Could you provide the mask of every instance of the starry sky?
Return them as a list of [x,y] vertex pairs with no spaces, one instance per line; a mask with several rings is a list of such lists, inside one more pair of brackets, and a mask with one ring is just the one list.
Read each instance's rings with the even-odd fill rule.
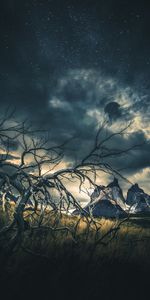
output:
[[89,0],[62,0],[28,0],[24,1],[18,0],[2,0],[0,4],[0,96],[1,112],[8,104],[16,108],[15,117],[22,120],[26,117],[38,127],[47,129],[50,133],[51,142],[58,143],[75,136],[75,140],[70,144],[65,160],[69,162],[75,159],[80,159],[87,150],[91,148],[99,123],[106,117],[109,121],[109,132],[114,131],[134,119],[134,122],[130,129],[130,134],[122,139],[118,138],[111,143],[116,146],[121,143],[126,148],[133,144],[142,143],[142,147],[132,151],[125,159],[120,157],[113,162],[115,168],[123,169],[123,174],[133,182],[137,182],[149,192],[149,186],[150,174],[149,170],[150,162],[150,125],[149,121],[150,117],[150,7],[148,1]]

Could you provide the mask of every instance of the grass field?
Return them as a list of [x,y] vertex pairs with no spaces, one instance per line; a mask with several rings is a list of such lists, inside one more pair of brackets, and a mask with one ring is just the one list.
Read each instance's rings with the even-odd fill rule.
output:
[[[95,229],[93,224],[87,235],[87,223],[85,218],[80,218],[76,216],[69,216],[63,215],[57,219],[57,227],[65,226],[71,229],[78,223],[75,241],[72,239],[72,235],[68,232],[59,231],[55,234],[50,230],[41,229],[32,233],[27,229],[24,236],[23,247],[16,250],[16,252],[8,256],[5,255],[5,251],[1,248],[0,265],[0,281],[4,290],[6,299],[17,299],[21,298],[30,299],[102,299],[140,299],[144,299],[143,294],[149,286],[150,270],[150,216],[140,216],[132,218],[124,222],[114,236],[112,233],[106,237],[105,243],[98,243],[95,247]],[[117,226],[119,221],[101,218],[96,220],[99,227],[99,239],[109,231]],[[43,224],[45,226],[49,225],[52,226],[55,218],[47,214]],[[1,210],[0,217],[1,228],[6,222],[6,216]],[[29,215],[26,220],[30,220]]]

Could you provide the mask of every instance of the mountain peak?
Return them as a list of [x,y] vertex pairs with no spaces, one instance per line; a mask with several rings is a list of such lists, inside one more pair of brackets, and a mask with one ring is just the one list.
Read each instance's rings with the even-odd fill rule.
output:
[[114,176],[114,180],[110,183],[106,186],[108,187],[112,187],[117,186],[119,187],[118,179],[115,177]]
[[138,184],[136,183],[134,184],[133,184],[129,190],[129,191],[136,192],[140,192],[144,193],[144,190],[140,188]]

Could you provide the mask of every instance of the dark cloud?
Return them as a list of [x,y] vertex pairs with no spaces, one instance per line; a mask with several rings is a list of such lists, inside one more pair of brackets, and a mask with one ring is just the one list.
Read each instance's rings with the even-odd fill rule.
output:
[[9,142],[7,141],[3,141],[3,145],[6,147],[8,147],[10,151],[14,151],[18,149],[19,146],[18,141],[13,140],[9,140]]
[[0,159],[2,159],[2,160],[7,158],[7,160],[12,160],[19,159],[19,156],[17,156],[9,154],[5,155],[6,154],[0,154]]
[[149,156],[150,148],[150,144],[145,135],[143,131],[137,131],[139,132],[134,132],[123,138],[124,137],[118,136],[109,143],[109,146],[116,149],[127,149],[131,148],[132,149],[128,152],[118,157],[113,157],[115,158],[108,159],[108,163],[112,163],[110,164],[116,169],[120,170],[122,174],[126,176],[127,177],[135,174],[139,172],[145,168],[150,167],[150,160]]
[[[82,156],[92,145],[98,123],[103,119],[105,111],[116,128],[120,128],[120,123],[125,124],[131,120],[135,120],[134,132],[127,138],[117,139],[110,145],[126,147],[141,141],[145,141],[144,146],[137,150],[132,151],[132,156],[126,156],[126,160],[120,158],[114,163],[117,167],[121,166],[126,167],[133,173],[149,165],[149,135],[148,131],[150,114],[149,96],[150,92],[149,78],[150,72],[149,68],[150,64],[150,43],[149,32],[150,24],[149,11],[147,3],[142,3],[122,1],[90,1],[83,3],[77,0],[67,1],[54,0],[48,1],[6,1],[1,7],[0,29],[1,33],[0,78],[0,93],[1,109],[10,104],[16,107],[16,119],[24,120],[26,118],[30,120],[38,127],[48,129],[50,133],[50,142],[60,143],[70,137],[75,136],[75,141],[69,144],[70,150],[67,154],[70,160],[73,156]],[[17,150],[18,145],[14,142],[10,146],[12,150]]]

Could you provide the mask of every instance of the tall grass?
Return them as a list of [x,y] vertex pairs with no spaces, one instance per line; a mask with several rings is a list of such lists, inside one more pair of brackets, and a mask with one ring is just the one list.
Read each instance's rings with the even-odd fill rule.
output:
[[[94,247],[96,227],[94,223],[91,223],[89,228],[89,221],[86,217],[70,216],[63,214],[53,214],[49,212],[45,216],[40,227],[36,230],[33,231],[29,229],[25,231],[22,248],[17,250],[18,251],[15,255],[19,256],[24,255],[23,253],[33,256],[39,256],[49,259],[52,255],[56,258],[60,255],[64,256],[74,252],[84,260],[89,258],[91,249],[95,249],[91,259],[96,261],[102,258],[112,261],[116,259],[123,261],[137,262],[141,264],[150,264],[148,259],[150,251],[150,228],[134,223],[132,219],[123,223],[115,235],[112,233],[107,236],[101,244],[101,242]],[[102,218],[100,219],[95,219],[98,232],[97,238],[99,239],[113,228],[117,227],[120,221]],[[9,209],[9,215],[0,210],[0,225],[1,227],[7,224],[11,220],[14,209],[12,205]],[[38,219],[37,215],[34,216],[29,214],[24,217],[32,226],[36,224],[36,218]],[[54,231],[47,228],[56,226],[61,228],[66,227],[70,229],[70,231]],[[74,239],[71,233],[76,228]]]
[[[33,231],[28,228],[25,232],[21,247],[17,248],[15,252],[8,256],[5,256],[5,251],[0,253],[0,279],[2,286],[6,286],[5,293],[5,299],[8,292],[10,299],[11,299],[25,295],[25,299],[51,299],[52,292],[54,294],[53,299],[99,299],[100,295],[103,299],[112,299],[112,290],[115,295],[115,299],[129,299],[132,294],[138,296],[136,290],[141,281],[137,284],[140,272],[143,281],[142,285],[144,289],[149,277],[149,273],[145,273],[145,269],[150,270],[150,228],[137,224],[130,219],[121,225],[115,236],[110,235],[106,238],[105,243],[99,243],[95,248],[95,227],[93,223],[89,229],[87,219],[83,217],[52,214],[48,213],[41,224],[44,226],[53,226],[57,223],[58,227],[66,226],[72,230],[78,223],[75,239],[73,239],[70,232],[64,231],[55,232],[42,228]],[[111,229],[118,225],[119,221],[102,218],[95,220],[99,229],[99,237],[101,237]],[[0,210],[0,221],[1,227],[11,221],[13,210],[11,206],[9,216]],[[34,220],[28,215],[26,215],[26,220],[34,225],[36,224],[36,215]],[[129,293],[125,289],[125,285],[129,285]],[[123,294],[117,298],[119,292],[121,294],[123,289]],[[136,280],[135,287],[132,279]],[[8,282],[10,288],[7,290]],[[3,242],[1,240],[1,247]]]

